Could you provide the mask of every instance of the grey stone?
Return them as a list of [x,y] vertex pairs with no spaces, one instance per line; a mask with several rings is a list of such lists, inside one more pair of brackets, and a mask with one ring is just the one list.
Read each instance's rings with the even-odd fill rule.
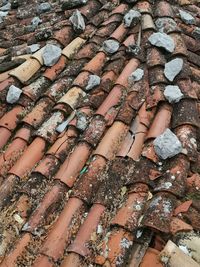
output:
[[153,143],[156,154],[162,159],[165,159],[170,158],[178,154],[182,151],[182,147],[181,143],[177,137],[171,130],[167,128],[164,133],[159,136],[155,139]]
[[13,85],[12,84],[9,88],[6,98],[7,103],[8,103],[12,104],[17,102],[19,99],[22,92],[23,91],[19,88]]
[[130,83],[135,82],[141,80],[144,75],[144,70],[140,68],[137,69],[133,72],[131,74],[128,79]]
[[34,27],[35,28],[43,21],[38,17],[37,16],[33,18],[31,22],[31,23]]
[[29,48],[31,53],[33,53],[40,49],[40,45],[38,44],[33,44],[28,47]]
[[139,12],[135,10],[131,9],[128,13],[126,13],[123,20],[124,22],[125,27],[131,27],[137,25],[141,18],[141,16],[140,12]]
[[40,13],[42,13],[47,12],[51,10],[51,5],[47,2],[43,2],[45,3],[41,3],[38,7],[39,14]]
[[81,130],[79,131],[83,131],[87,128],[88,122],[88,118],[86,114],[82,112],[77,112],[77,123],[76,125],[77,129]]
[[88,91],[99,85],[101,80],[99,76],[95,75],[90,75],[89,78],[88,83],[85,89],[87,90],[85,91]]
[[83,32],[85,29],[85,22],[83,17],[79,10],[75,10],[72,15],[69,19],[73,26],[74,31],[79,32]]
[[0,9],[2,11],[9,11],[11,8],[11,4],[8,2],[7,4],[2,6]]
[[195,22],[195,18],[189,13],[182,10],[179,10],[179,13],[182,21],[183,21],[187,24],[194,24]]
[[2,23],[4,19],[8,14],[8,12],[0,11],[0,23]]
[[88,1],[89,0],[72,0],[74,1],[70,0],[64,0],[62,4],[62,9],[64,10],[78,7],[79,6],[86,4]]
[[44,61],[44,65],[49,66],[53,66],[59,59],[61,55],[62,50],[57,46],[49,44],[48,43],[45,47],[43,52],[42,55]]
[[157,29],[158,27],[159,32],[162,32],[167,33],[173,31],[177,29],[177,25],[175,21],[171,18],[164,17],[162,18],[158,18],[155,22]]
[[66,128],[68,126],[69,122],[68,120],[67,120],[63,122],[59,125],[58,126],[56,129],[56,130],[58,133],[62,133]]
[[173,52],[175,48],[174,40],[169,36],[165,33],[157,32],[158,33],[154,33],[148,38],[150,39],[148,39],[151,44],[155,46],[163,48],[167,51],[169,52]]
[[102,46],[104,51],[109,54],[112,54],[116,52],[117,50],[118,52],[119,46],[119,42],[114,40],[107,40],[103,42],[103,46]]
[[170,102],[168,103],[176,103],[180,101],[182,99],[183,95],[179,87],[177,86],[169,85],[165,87],[164,94],[165,98]]
[[196,39],[200,40],[200,28],[198,27],[196,27],[192,33],[192,34]]
[[179,58],[176,58],[172,60],[165,64],[164,72],[165,76],[169,81],[173,81],[175,77],[179,74],[183,67],[183,59]]

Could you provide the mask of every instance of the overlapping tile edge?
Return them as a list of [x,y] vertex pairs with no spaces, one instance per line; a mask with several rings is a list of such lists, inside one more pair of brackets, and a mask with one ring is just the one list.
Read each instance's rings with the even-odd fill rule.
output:
[[[1,29],[0,68],[0,96],[1,100],[0,119],[0,145],[2,149],[0,157],[0,217],[1,231],[0,252],[1,266],[48,266],[113,266],[178,266],[199,266],[200,228],[199,196],[200,184],[199,168],[200,156],[199,149],[200,45],[200,9],[198,0],[158,1],[100,1],[87,0],[77,7],[84,19],[86,29],[81,33],[75,31],[69,19],[76,8],[63,10],[59,1],[49,1],[51,7],[39,14],[36,8],[39,4],[34,1],[19,3],[18,9],[11,9],[0,24]],[[51,67],[45,67],[42,55],[46,44],[56,46],[62,49],[61,55],[56,63]],[[8,95],[11,85],[21,89],[18,99],[12,104],[8,104]],[[142,17],[134,13],[137,19],[127,26],[123,17],[131,9],[139,11]],[[29,27],[35,13],[43,22],[35,28]],[[38,51],[30,54],[31,44],[37,44]],[[164,43],[157,39],[158,35],[165,39]],[[17,1],[11,1],[14,8]]]

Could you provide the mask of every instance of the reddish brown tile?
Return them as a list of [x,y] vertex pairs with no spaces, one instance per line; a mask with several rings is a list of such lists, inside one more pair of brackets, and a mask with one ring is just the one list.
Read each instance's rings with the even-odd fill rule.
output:
[[101,182],[100,181],[99,176],[101,172],[104,168],[106,164],[106,160],[103,157],[96,155],[91,160],[88,167],[87,166],[83,172],[83,173],[75,184],[73,188],[72,195],[86,202],[87,203],[91,203],[91,200],[98,188]]
[[121,85],[125,87],[129,87],[129,83],[128,78],[131,74],[132,72],[136,70],[139,64],[139,61],[137,59],[133,58],[134,59],[131,59],[125,67],[120,75],[116,81],[115,84]]
[[50,68],[47,68],[43,75],[45,77],[52,81],[54,81],[57,77],[62,71],[65,67],[67,63],[67,60],[65,56],[61,56],[59,60],[55,65]]
[[26,115],[22,121],[30,125],[35,128],[36,128],[41,125],[45,118],[48,114],[53,106],[54,102],[48,98],[46,97],[47,98],[43,98],[37,102],[36,106],[33,108],[31,112]]
[[14,130],[15,129],[17,125],[18,119],[19,114],[23,111],[23,107],[21,106],[17,105],[14,107],[3,116],[0,120],[0,126],[3,127],[4,127],[10,130]]
[[111,159],[112,159],[119,149],[123,140],[125,137],[128,131],[128,127],[124,123],[116,121],[113,124],[108,130],[103,138],[97,148],[94,152],[94,154],[100,155],[110,160]]
[[1,264],[1,267],[15,266],[18,258],[21,254],[25,248],[31,240],[31,235],[28,233],[27,233],[23,235],[21,239],[19,239],[18,243],[17,243],[15,248],[6,256]]
[[172,217],[174,208],[175,208],[176,199],[173,195],[166,193],[161,193],[153,196],[153,197],[147,204],[147,208],[141,223],[143,226],[150,227],[165,233],[169,233],[170,231],[170,224]]
[[164,104],[162,105],[161,105],[155,117],[147,135],[146,139],[153,138],[155,138],[160,135],[165,131],[165,129],[169,127],[171,119],[172,111],[172,107],[168,104]]
[[127,198],[125,202],[121,208],[120,208],[115,216],[111,222],[111,225],[118,225],[130,231],[130,232],[134,232],[137,231],[138,226],[138,222],[143,210],[144,206],[145,203],[147,199],[147,194],[145,193],[140,193],[132,193],[128,194]]
[[23,226],[22,231],[30,232],[34,235],[39,227],[49,215],[52,211],[53,213],[64,196],[64,193],[66,193],[67,189],[65,185],[60,183],[56,183],[55,185],[51,187],[49,191],[45,194],[44,198],[42,199],[40,203],[30,216],[29,219],[25,225]]
[[[60,168],[56,175],[55,174],[55,179],[58,179],[66,184],[67,186],[72,187],[81,170],[84,166],[86,162],[89,157],[91,152],[91,148],[87,143],[83,142],[84,143],[79,143],[74,149],[68,156],[67,158]],[[80,156],[81,154],[81,158]]]
[[86,255],[90,254],[89,250],[87,247],[87,242],[90,240],[92,232],[96,230],[97,227],[100,220],[100,218],[105,209],[106,208],[102,205],[98,204],[94,204],[89,212],[87,217],[84,222],[81,226],[78,232],[74,241],[73,242],[67,249],[68,252],[74,252],[78,254],[84,256],[88,256]]
[[109,94],[97,110],[96,113],[97,114],[101,114],[99,115],[105,116],[106,114],[111,108],[119,105],[121,100],[123,96],[123,88],[120,86],[115,86],[111,91]]
[[10,130],[6,129],[8,128],[0,127],[0,149],[4,147],[4,146],[7,142],[9,139],[11,135],[11,134]]
[[44,140],[43,139],[38,137],[31,143],[23,154],[22,156],[10,170],[9,173],[14,174],[21,178],[27,175],[38,161],[41,159],[44,154],[46,144]]
[[150,266],[155,267],[163,267],[163,264],[160,262],[159,257],[159,251],[156,250],[152,248],[148,248],[148,249],[142,260],[141,264],[139,265],[142,267],[146,267]]
[[74,218],[78,218],[78,216],[82,215],[84,212],[83,202],[77,198],[70,198],[67,203],[64,209],[48,235],[48,236],[41,248],[41,253],[54,259],[55,261],[61,258],[62,258],[64,250],[70,242],[70,240],[72,232]]
[[99,74],[99,73],[106,61],[106,55],[102,52],[98,52],[94,58],[90,60],[91,61],[87,64],[86,65],[83,69],[83,70],[88,71],[94,74]]

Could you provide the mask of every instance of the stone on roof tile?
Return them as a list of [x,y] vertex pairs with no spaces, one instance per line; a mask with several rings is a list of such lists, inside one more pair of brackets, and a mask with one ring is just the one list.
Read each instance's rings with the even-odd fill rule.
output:
[[182,151],[182,146],[179,140],[175,134],[169,129],[167,128],[164,133],[157,137],[153,142],[154,148],[157,154],[161,159],[165,159],[170,158],[178,154]]
[[165,76],[169,81],[173,81],[176,76],[180,73],[183,67],[183,59],[181,58],[176,58],[172,60],[165,64],[165,67],[164,72]]
[[6,98],[7,103],[11,104],[15,103],[19,100],[20,94],[21,96],[22,91],[21,89],[13,85],[12,84],[9,88]]
[[183,96],[183,95],[179,87],[177,86],[169,85],[165,87],[164,95],[165,97],[169,102],[170,103],[175,103],[180,101],[180,100]]
[[195,22],[195,18],[189,13],[182,10],[179,10],[179,13],[182,20],[187,24],[194,24]]
[[54,65],[59,59],[61,55],[62,50],[57,46],[49,44],[47,44],[42,53],[42,57],[44,61],[44,65],[49,66],[49,67]]
[[139,12],[136,10],[131,9],[130,11],[129,9],[129,12],[125,14],[124,19],[124,23],[125,27],[131,27],[136,25],[140,20],[141,16],[140,12]]
[[156,32],[158,33],[153,33],[149,38],[149,40],[151,44],[156,46],[159,47],[163,48],[167,51],[169,52],[173,52],[175,48],[175,45],[173,39],[168,35],[164,33]]

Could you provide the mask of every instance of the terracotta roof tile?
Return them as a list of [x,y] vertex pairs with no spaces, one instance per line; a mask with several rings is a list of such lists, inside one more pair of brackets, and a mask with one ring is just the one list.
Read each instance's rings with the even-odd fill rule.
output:
[[[199,191],[200,185],[199,172],[200,154],[199,114],[200,108],[199,31],[200,23],[198,0],[186,1],[122,1],[90,0],[67,9],[66,4],[72,5],[71,1],[65,1],[65,7],[58,1],[47,1],[51,8],[46,12],[39,12],[37,0],[27,1],[11,2],[11,8],[0,23],[0,147],[0,218],[2,237],[0,241],[0,266],[39,266],[43,267],[66,266],[82,267],[91,266],[164,266],[161,249],[168,253],[169,240],[173,240],[177,246],[170,244],[170,250],[176,254],[170,254],[168,263],[177,267],[185,264],[193,266],[199,261],[191,245],[197,241],[200,226]],[[167,128],[171,129],[181,143],[183,151],[172,158],[161,160],[154,149],[154,140]],[[174,51],[170,53],[158,46],[152,46],[148,39],[156,31],[170,36],[175,45]],[[43,63],[43,49],[48,44],[54,44],[62,49],[61,55],[56,64],[47,68]],[[180,73],[171,83],[164,74],[165,63],[178,57],[183,59],[184,63]],[[170,104],[166,98],[164,92],[167,85],[179,86],[183,96],[179,102]],[[141,20],[133,27],[125,27],[123,16],[132,9],[141,12]],[[77,31],[69,19],[77,8],[84,18],[85,30]],[[21,97],[12,104],[7,103],[7,95],[12,84],[22,90]],[[182,253],[178,247],[182,236],[191,234],[188,250],[194,259]],[[112,54],[106,54],[102,47],[105,40],[119,41],[119,49]],[[100,77],[100,84],[91,90],[86,90],[89,76],[94,74]],[[190,13],[195,19],[190,24],[180,16],[180,10]],[[132,82],[129,76],[139,68],[143,70],[143,76]],[[41,19],[38,25],[33,25],[36,16]],[[4,2],[0,6],[4,8]]]

